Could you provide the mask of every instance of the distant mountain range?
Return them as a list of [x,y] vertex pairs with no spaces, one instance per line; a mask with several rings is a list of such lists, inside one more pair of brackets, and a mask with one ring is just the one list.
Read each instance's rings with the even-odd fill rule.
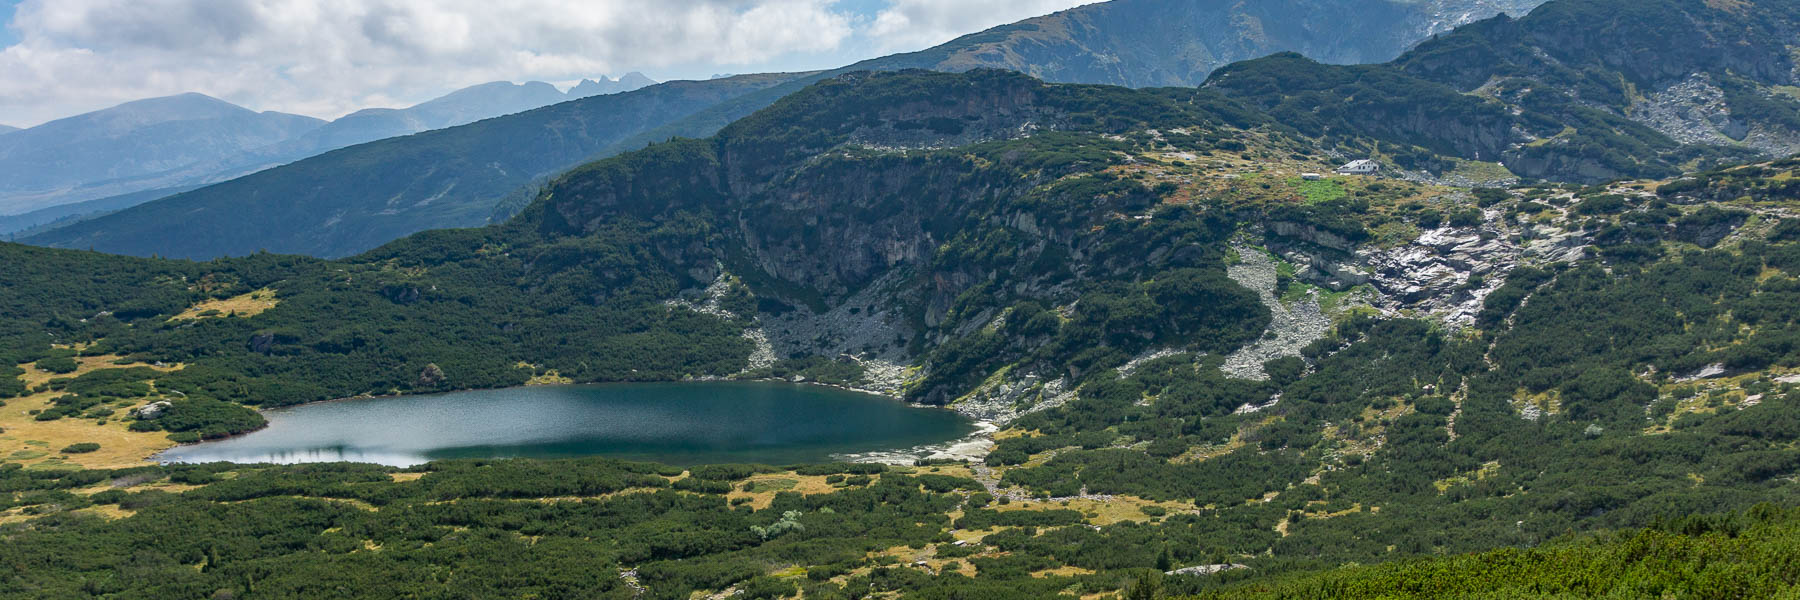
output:
[[[409,233],[430,228],[476,226],[521,207],[533,191],[523,187],[588,160],[613,155],[674,137],[703,137],[814,82],[849,71],[918,68],[957,71],[989,66],[1017,70],[1056,81],[1141,86],[1198,84],[1214,69],[1230,62],[1291,49],[1346,62],[1389,59],[1431,34],[1506,10],[1522,12],[1542,0],[1273,0],[1259,3],[1236,0],[1113,0],[968,35],[924,51],[883,57],[822,73],[729,78],[681,84],[680,89],[618,102],[578,103],[551,113],[529,112],[497,119],[479,128],[449,129],[436,136],[404,138],[319,156],[244,179],[161,199],[143,206],[23,239],[30,243],[132,254],[203,258],[267,251],[333,257],[358,253]],[[570,120],[619,119],[629,125],[565,129]],[[503,167],[532,164],[528,171]]]
[[326,123],[320,119],[276,112],[259,113],[201,94],[191,93],[136,101],[10,133],[0,139],[0,214],[22,212],[62,202],[67,196],[82,200],[80,188],[103,190],[124,188],[118,182],[140,179],[153,174],[224,159],[299,136]]
[[0,213],[1,235],[94,210],[71,211],[78,202],[97,210],[113,210],[171,194],[176,190],[226,180],[345,146],[463,124],[579,98],[626,91],[655,83],[638,72],[619,79],[583,80],[565,94],[550,84],[495,82],[469,87],[406,109],[363,109],[331,122],[280,113],[258,113],[197,93],[136,101],[22,130],[0,143]]
[[742,94],[767,88],[800,75],[745,75],[724,80],[669,82],[627,93],[596,96],[466,125],[361,144],[151,202],[26,238],[41,245],[103,249],[114,253],[196,258],[249,254],[264,249],[274,252],[332,256],[358,252],[423,229],[463,227],[485,223],[498,200],[537,178],[556,173],[605,149],[611,143]]
[[0,135],[20,130],[19,128],[6,125],[0,125]]

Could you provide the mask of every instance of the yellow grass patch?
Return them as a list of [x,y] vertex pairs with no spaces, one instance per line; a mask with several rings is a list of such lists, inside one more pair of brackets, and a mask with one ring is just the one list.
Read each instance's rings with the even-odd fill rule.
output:
[[78,377],[97,370],[143,367],[165,372],[180,370],[185,366],[180,364],[159,366],[143,363],[115,364],[124,357],[117,355],[103,355],[99,356],[82,356],[72,357],[78,366],[76,371],[64,375],[38,369],[31,363],[25,363],[17,366],[26,372],[19,378],[29,388],[44,384],[53,379]]
[[[1007,529],[1007,527],[999,526],[982,529],[959,529],[952,532],[953,540],[968,542],[979,542],[986,537]],[[962,514],[953,514],[951,517],[952,522]]]
[[[1366,507],[1360,503],[1353,504],[1350,508],[1333,512],[1323,512],[1319,509],[1328,503],[1324,501],[1310,501],[1301,513],[1302,519],[1327,519],[1345,516],[1366,511],[1372,514],[1379,513],[1381,507],[1377,506]],[[1289,535],[1292,523],[1285,517],[1280,519],[1274,529],[1283,537]]]
[[1241,448],[1247,444],[1235,436],[1225,444],[1192,447],[1182,454],[1170,459],[1169,462],[1177,464],[1202,462],[1207,460],[1224,456]]
[[1554,415],[1561,412],[1560,391],[1552,389],[1538,394],[1527,394],[1523,389],[1516,392],[1512,400],[1512,404],[1516,410],[1522,410],[1528,406],[1534,406],[1539,409],[1544,416]]
[[1032,577],[1036,578],[1059,577],[1072,577],[1082,575],[1090,575],[1096,573],[1096,571],[1079,567],[1069,566],[1062,566],[1057,568],[1042,570],[1031,573]]
[[915,469],[915,474],[919,473],[940,475],[970,479],[977,479],[972,469],[966,464],[955,464],[951,465],[940,465]]
[[562,376],[555,370],[551,369],[542,374],[535,375],[526,382],[527,386],[536,385],[565,385],[573,383],[573,378]]
[[563,376],[554,368],[537,374],[537,370],[542,369],[542,365],[521,361],[515,364],[515,368],[531,370],[535,374],[526,381],[526,386],[545,385],[565,385],[574,383],[572,378]]
[[1280,420],[1280,415],[1269,415],[1255,423],[1242,425],[1225,444],[1193,447],[1182,454],[1170,459],[1171,463],[1177,464],[1199,462],[1227,455],[1247,445],[1243,438],[1246,434],[1268,426]]
[[1772,380],[1793,374],[1791,370],[1778,368],[1692,382],[1667,384],[1660,388],[1659,401],[1672,398],[1676,389],[1686,387],[1694,389],[1694,394],[1690,397],[1679,400],[1668,415],[1644,429],[1645,434],[1660,434],[1672,431],[1673,424],[1683,416],[1690,413],[1706,414],[1719,412],[1720,410],[1745,408],[1750,403],[1750,394],[1744,389],[1747,385],[1766,378]]
[[71,512],[86,514],[93,514],[109,520],[114,520],[126,518],[135,514],[135,511],[122,509],[115,505],[96,505],[81,509]]
[[[568,496],[533,498],[523,498],[518,500],[542,503],[578,502],[593,500],[603,500],[626,495],[639,494],[650,494],[665,491],[665,488],[630,488],[622,490],[603,494],[583,496]],[[446,501],[450,503],[455,501]]]
[[389,474],[394,482],[406,482],[415,481],[424,476],[424,473],[418,472],[398,472]]
[[198,319],[229,316],[244,317],[254,316],[276,306],[279,301],[274,290],[269,288],[265,288],[229,298],[210,300],[198,303],[169,319],[170,321]]
[[1086,516],[1084,520],[1091,525],[1104,526],[1125,522],[1146,522],[1155,518],[1145,513],[1143,509],[1152,506],[1162,508],[1167,515],[1194,511],[1194,506],[1190,503],[1154,501],[1131,496],[1114,496],[1107,500],[1079,498],[1053,501],[1014,501],[1004,505],[991,503],[987,508],[1002,512],[1025,510],[1044,511],[1065,509],[1080,511]]
[[992,438],[997,441],[1007,439],[1022,437],[1029,435],[1038,435],[1042,433],[1035,430],[1026,430],[1015,428],[1010,428],[993,433]]
[[[1356,454],[1368,457],[1381,447],[1385,439],[1386,422],[1390,422],[1412,411],[1412,406],[1396,400],[1392,405],[1385,409],[1376,409],[1372,407],[1365,407],[1359,415],[1360,420],[1356,423],[1358,431],[1352,435],[1347,424],[1332,425],[1325,430],[1326,437],[1337,440],[1339,452],[1344,455]],[[1316,483],[1316,475],[1310,483]]]
[[[804,495],[821,494],[830,494],[842,489],[826,482],[826,476],[803,476],[790,471],[785,473],[776,473],[757,475],[736,483],[727,498],[734,501],[740,498],[750,498],[749,506],[757,510],[766,509],[771,505],[776,494],[783,492],[796,492]],[[743,489],[747,483],[750,490]]]
[[1498,461],[1489,461],[1474,471],[1456,475],[1436,481],[1433,485],[1442,493],[1455,486],[1482,480],[1497,474],[1501,466]]
[[[68,417],[52,421],[36,421],[30,411],[50,408],[50,401],[63,392],[50,391],[6,400],[0,412],[0,461],[21,463],[32,468],[118,468],[142,465],[152,455],[175,445],[161,432],[130,432],[122,418],[132,407],[150,399],[140,399],[131,406],[113,406],[115,416],[98,425],[91,419]],[[71,378],[99,370],[143,367],[165,372],[178,370],[181,365],[159,367],[141,363],[115,364],[121,357],[114,355],[75,357],[79,369],[69,374],[55,374],[40,370],[29,364],[19,365],[26,372],[19,378],[29,387],[35,387],[56,378]],[[80,454],[62,454],[60,449],[83,441],[101,444],[98,451]]]

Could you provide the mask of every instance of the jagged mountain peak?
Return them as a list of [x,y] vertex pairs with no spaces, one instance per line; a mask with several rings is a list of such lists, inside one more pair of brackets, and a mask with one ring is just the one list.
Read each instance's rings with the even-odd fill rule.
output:
[[637,90],[658,83],[639,72],[633,71],[615,79],[603,75],[596,79],[585,79],[569,90],[567,95],[571,98],[583,98],[597,95],[619,93]]

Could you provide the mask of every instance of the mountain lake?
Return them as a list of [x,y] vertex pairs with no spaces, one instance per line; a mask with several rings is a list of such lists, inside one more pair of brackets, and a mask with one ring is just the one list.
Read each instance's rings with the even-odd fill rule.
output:
[[786,464],[833,461],[850,454],[909,448],[954,441],[975,431],[973,422],[949,410],[911,406],[889,398],[820,386],[773,382],[687,382],[677,383],[546,386],[466,391],[431,395],[351,399],[267,410],[268,427],[242,436],[172,448],[154,458],[163,463],[287,463],[347,461],[409,466],[435,460],[465,458],[560,458],[593,456],[674,464],[739,463]]

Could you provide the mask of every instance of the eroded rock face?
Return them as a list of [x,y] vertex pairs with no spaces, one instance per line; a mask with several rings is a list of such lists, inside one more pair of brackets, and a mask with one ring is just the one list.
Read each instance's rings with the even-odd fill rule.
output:
[[1509,223],[1499,211],[1487,211],[1482,225],[1464,228],[1444,227],[1423,232],[1410,243],[1391,248],[1364,246],[1348,252],[1322,247],[1303,237],[1282,241],[1279,229],[1270,228],[1278,236],[1270,248],[1300,267],[1296,276],[1303,281],[1339,290],[1366,284],[1376,292],[1370,302],[1388,313],[1412,312],[1436,318],[1456,327],[1471,324],[1481,309],[1486,296],[1503,284],[1507,273],[1522,264],[1575,261],[1585,256],[1591,241],[1586,235],[1553,227]]
[[1234,377],[1266,381],[1263,364],[1270,360],[1288,356],[1299,356],[1300,349],[1323,336],[1331,328],[1331,319],[1323,312],[1317,297],[1307,297],[1285,305],[1276,297],[1278,281],[1278,267],[1274,259],[1259,249],[1241,245],[1236,247],[1241,263],[1228,267],[1228,276],[1241,285],[1257,293],[1262,303],[1271,311],[1271,321],[1263,337],[1228,356],[1220,368]]
[[1487,295],[1504,283],[1505,274],[1519,264],[1523,249],[1494,230],[1485,228],[1443,228],[1423,233],[1415,242],[1392,250],[1359,252],[1359,258],[1371,267],[1370,283],[1381,293],[1380,307],[1391,310],[1411,309],[1437,315],[1452,324],[1467,324],[1472,322]]
[[1645,96],[1628,116],[1684,144],[1738,145],[1776,156],[1790,155],[1800,151],[1800,134],[1770,123],[1753,123],[1734,115],[1723,91],[1708,74],[1696,73],[1679,82]]

